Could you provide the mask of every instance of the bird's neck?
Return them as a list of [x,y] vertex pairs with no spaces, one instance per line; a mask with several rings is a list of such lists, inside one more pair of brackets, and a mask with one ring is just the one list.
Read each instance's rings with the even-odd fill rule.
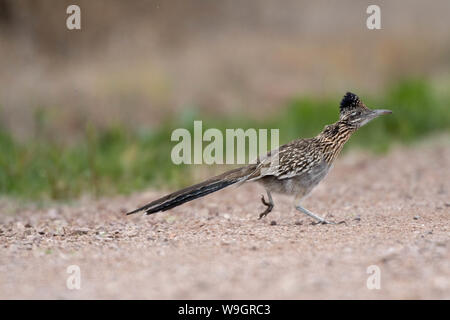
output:
[[327,162],[331,164],[343,148],[344,144],[348,141],[351,136],[357,129],[356,127],[352,125],[345,121],[341,120],[331,125],[327,125],[324,129],[316,138],[318,142],[321,147],[324,154],[324,158]]

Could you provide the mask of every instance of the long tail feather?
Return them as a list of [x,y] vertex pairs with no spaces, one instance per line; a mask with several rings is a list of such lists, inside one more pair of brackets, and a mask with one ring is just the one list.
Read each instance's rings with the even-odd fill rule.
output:
[[236,183],[242,181],[255,170],[256,166],[254,165],[248,165],[248,166],[232,170],[229,171],[200,183],[180,190],[165,196],[128,213],[127,215],[133,214],[145,210],[146,214],[150,214],[171,209],[182,204],[198,198],[202,197]]

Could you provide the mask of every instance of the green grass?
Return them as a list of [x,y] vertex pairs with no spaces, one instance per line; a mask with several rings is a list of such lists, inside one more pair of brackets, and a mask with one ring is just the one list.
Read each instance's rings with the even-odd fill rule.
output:
[[[193,110],[188,110],[176,118],[168,119],[158,128],[130,130],[120,124],[101,131],[91,125],[87,125],[82,138],[75,143],[64,144],[37,132],[34,138],[24,142],[19,142],[8,133],[0,130],[0,193],[24,199],[37,200],[62,200],[75,198],[85,193],[94,195],[125,194],[151,186],[160,187],[164,186],[175,187],[192,182],[192,173],[198,166],[175,166],[170,159],[171,148],[177,143],[169,141],[173,129],[183,127],[192,130],[194,120],[203,120],[203,129],[216,128],[223,130],[227,128],[280,128],[280,144],[296,138],[313,136],[320,132],[325,125],[336,121],[338,117],[338,103],[341,97],[337,96],[332,98],[303,97],[295,98],[269,119],[257,122],[239,115],[225,119],[204,118]],[[369,149],[375,152],[385,152],[394,143],[409,143],[434,132],[450,130],[450,95],[438,94],[428,82],[421,80],[409,80],[392,87],[382,95],[374,97],[363,96],[367,106],[392,109],[394,113],[373,122],[355,134],[350,140],[345,150],[356,147]],[[45,127],[45,114],[37,113],[36,120],[39,128]]]

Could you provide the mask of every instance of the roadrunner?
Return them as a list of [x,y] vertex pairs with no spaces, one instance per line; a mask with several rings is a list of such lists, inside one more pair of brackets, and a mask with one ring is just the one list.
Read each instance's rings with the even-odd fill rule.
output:
[[168,210],[187,202],[217,191],[234,184],[240,184],[245,182],[256,181],[262,184],[266,189],[268,201],[262,196],[261,201],[267,207],[259,216],[259,220],[270,213],[274,207],[271,192],[286,194],[295,196],[295,208],[314,219],[321,224],[335,224],[308,210],[301,206],[301,202],[311,191],[327,174],[336,158],[342,149],[345,143],[355,131],[380,115],[393,113],[389,110],[371,110],[353,93],[347,92],[340,103],[340,118],[335,124],[326,125],[323,131],[315,137],[295,140],[269,152],[266,156],[259,158],[256,164],[252,164],[226,172],[200,183],[174,192],[126,214],[132,214],[140,211],[144,211],[149,214]]

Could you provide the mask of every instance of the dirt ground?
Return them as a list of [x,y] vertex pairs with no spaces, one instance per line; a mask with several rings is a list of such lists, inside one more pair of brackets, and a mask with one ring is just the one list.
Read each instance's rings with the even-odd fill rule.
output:
[[[450,147],[446,138],[407,148],[398,148],[383,157],[353,152],[340,158],[327,178],[304,203],[307,208],[335,220],[346,220],[346,225],[311,225],[310,219],[292,209],[291,200],[282,196],[275,197],[276,208],[266,219],[257,220],[258,213],[264,209],[259,198],[263,190],[259,185],[251,184],[225,190],[162,214],[125,216],[124,212],[159,196],[162,192],[150,191],[129,197],[94,200],[85,199],[71,204],[42,209],[25,209],[7,199],[0,200],[0,298],[87,299],[105,298],[176,299],[304,299],[327,298],[338,299],[353,298],[386,299],[425,298],[450,299]],[[67,268],[72,265],[80,266],[80,290],[68,290],[66,283],[68,277]],[[368,266],[378,266],[380,273],[380,289],[368,290]]]

